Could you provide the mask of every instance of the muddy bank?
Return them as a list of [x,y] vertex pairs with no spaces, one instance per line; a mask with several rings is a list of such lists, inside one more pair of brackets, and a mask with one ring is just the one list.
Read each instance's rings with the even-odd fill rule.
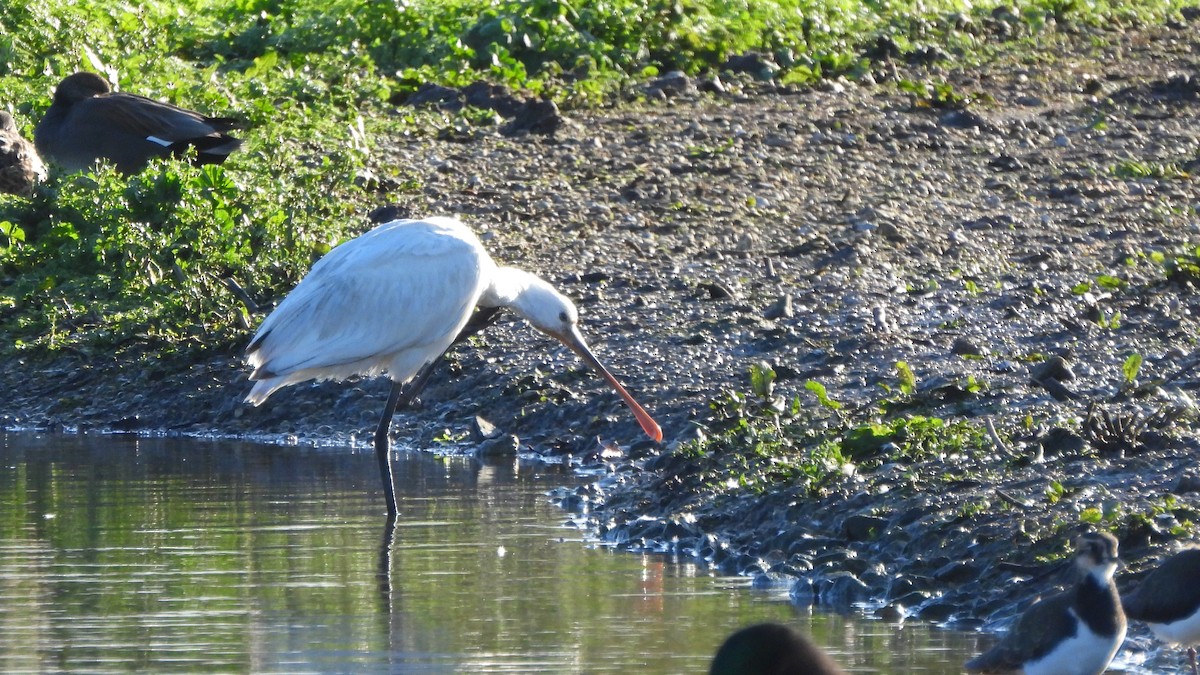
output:
[[[380,161],[407,167],[420,188],[380,195],[408,215],[457,212],[477,229],[496,258],[539,272],[576,300],[596,351],[659,419],[668,440],[659,448],[645,441],[624,407],[571,355],[509,316],[477,343],[455,349],[439,380],[393,428],[397,439],[423,448],[466,440],[477,414],[532,453],[572,456],[611,473],[593,486],[562,497],[565,507],[586,514],[599,536],[633,548],[664,551],[793,588],[797,602],[874,602],[885,617],[914,616],[962,627],[993,626],[1062,579],[1047,560],[1062,557],[1070,533],[1091,523],[1119,532],[1127,562],[1123,584],[1176,542],[1195,539],[1198,514],[1193,361],[1200,303],[1189,261],[1200,238],[1200,192],[1190,175],[1200,151],[1195,25],[1122,32],[1059,33],[1042,52],[973,68],[946,62],[882,67],[867,79],[796,90],[731,80],[717,94],[688,86],[661,93],[665,99],[590,112],[567,112],[553,135],[484,133],[450,139],[376,139]],[[0,410],[7,426],[185,433],[265,434],[334,443],[369,438],[388,391],[386,382],[304,385],[283,390],[258,410],[239,403],[248,389],[238,343],[165,357],[150,344],[130,349],[128,361],[88,353],[2,364],[0,375],[11,393]],[[984,437],[970,450],[855,472],[816,495],[805,486],[782,484],[754,494],[710,487],[719,461],[679,450],[722,426],[709,404],[729,392],[746,392],[752,363],[773,366],[777,396],[819,408],[805,382],[819,381],[852,421],[875,419],[879,400],[898,387],[897,361],[907,363],[915,379],[906,414],[995,424],[1004,447]],[[1154,647],[1139,629],[1126,648]]]

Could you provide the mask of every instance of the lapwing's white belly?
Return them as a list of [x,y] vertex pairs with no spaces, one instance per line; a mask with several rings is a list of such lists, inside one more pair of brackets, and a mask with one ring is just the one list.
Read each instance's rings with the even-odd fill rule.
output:
[[1151,623],[1147,624],[1158,638],[1164,642],[1184,646],[1194,646],[1200,642],[1200,608],[1189,616],[1171,623]]
[[1079,630],[1075,636],[1057,645],[1055,649],[1039,660],[1027,663],[1024,669],[1024,675],[1098,675],[1104,671],[1116,653],[1125,636],[1124,628],[1114,637],[1104,637],[1094,634],[1080,622]]

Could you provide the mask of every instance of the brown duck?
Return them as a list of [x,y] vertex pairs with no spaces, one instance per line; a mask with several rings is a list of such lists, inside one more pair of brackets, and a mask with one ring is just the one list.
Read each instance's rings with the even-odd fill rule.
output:
[[35,130],[35,144],[43,157],[69,171],[85,170],[103,158],[111,162],[124,174],[138,173],[152,158],[179,155],[195,147],[195,161],[200,164],[222,163],[242,142],[225,132],[240,126],[233,118],[213,117],[137,95],[111,91],[108,82],[93,72],[79,72],[65,78],[56,89],[52,104]]

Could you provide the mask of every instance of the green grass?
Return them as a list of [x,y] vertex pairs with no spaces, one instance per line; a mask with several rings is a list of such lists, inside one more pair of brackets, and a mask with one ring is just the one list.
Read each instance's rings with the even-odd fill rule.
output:
[[1152,162],[1129,159],[1121,162],[1111,170],[1113,175],[1120,178],[1133,179],[1145,178],[1162,179],[1187,179],[1191,176],[1177,164]]
[[[1120,25],[1161,20],[1185,4],[1176,0],[1125,2],[1030,0],[965,3],[956,1],[794,0],[724,3],[683,0],[610,0],[598,2],[490,2],[443,1],[285,0],[44,0],[0,3],[0,104],[15,113],[27,136],[50,102],[53,88],[62,77],[81,68],[102,72],[121,89],[249,122],[244,149],[222,167],[198,169],[181,162],[162,162],[127,180],[108,171],[79,176],[55,175],[31,200],[0,195],[0,350],[2,354],[113,350],[227,349],[244,340],[252,322],[226,282],[233,279],[255,299],[279,298],[330,247],[361,230],[361,214],[382,200],[378,185],[418,191],[420,182],[377,150],[375,139],[410,134],[432,136],[445,121],[431,113],[395,110],[406,94],[427,81],[455,85],[485,78],[552,98],[564,107],[606,104],[634,90],[631,85],[668,69],[701,74],[737,54],[757,49],[776,61],[783,82],[803,82],[841,72],[854,76],[868,66],[862,54],[882,36],[904,51],[935,43],[962,59],[979,57],[995,39],[985,26],[998,21],[1012,25],[1004,40],[1032,37],[1062,21]],[[487,124],[490,117],[466,115],[463,124]],[[1016,9],[995,19],[991,10],[1002,4]]]

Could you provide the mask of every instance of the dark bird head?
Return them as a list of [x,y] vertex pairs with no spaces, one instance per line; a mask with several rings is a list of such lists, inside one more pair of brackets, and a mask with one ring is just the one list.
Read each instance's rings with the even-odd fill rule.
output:
[[710,666],[710,675],[844,675],[844,671],[823,651],[798,631],[786,625],[775,623],[764,623],[747,627],[734,633],[721,645]]
[[97,96],[111,93],[111,88],[108,82],[98,74],[90,72],[78,72],[63,79],[55,90],[54,99],[55,103],[70,104]]

